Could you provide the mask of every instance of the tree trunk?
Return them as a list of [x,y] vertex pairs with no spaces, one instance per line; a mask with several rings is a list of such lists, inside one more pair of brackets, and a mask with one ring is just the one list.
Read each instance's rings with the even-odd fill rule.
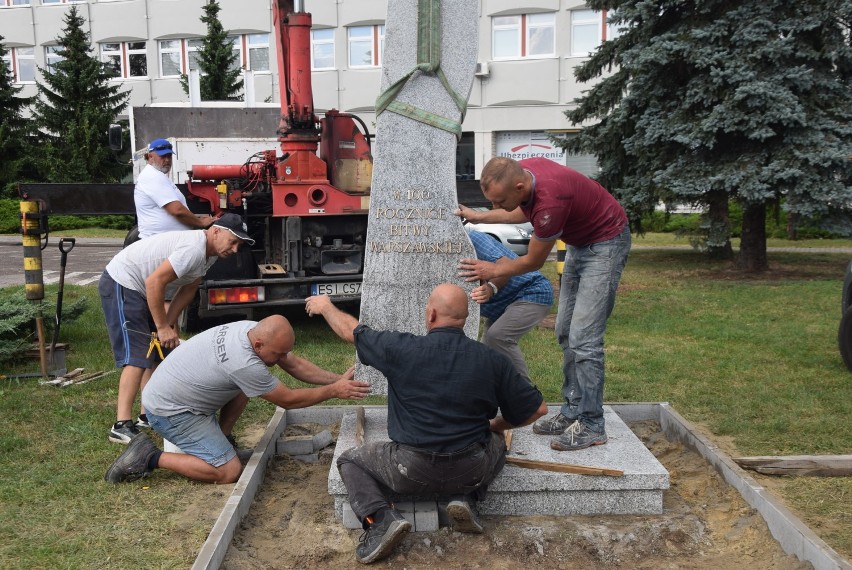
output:
[[727,192],[713,192],[708,197],[708,217],[710,224],[706,242],[708,255],[712,258],[717,259],[733,259],[734,255],[730,240],[729,203]]
[[766,206],[762,203],[748,203],[744,205],[742,226],[741,245],[737,264],[740,269],[752,272],[761,272],[768,269],[768,264],[766,250]]
[[798,240],[798,235],[797,228],[799,215],[795,213],[791,212],[788,214],[787,229],[787,240]]

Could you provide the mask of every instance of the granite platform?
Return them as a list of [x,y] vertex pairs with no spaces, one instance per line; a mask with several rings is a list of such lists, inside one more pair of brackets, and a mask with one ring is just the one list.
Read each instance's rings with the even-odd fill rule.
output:
[[[623,476],[617,477],[560,473],[506,465],[490,487],[486,499],[477,505],[481,515],[562,515],[661,514],[663,506],[663,491],[669,488],[669,475],[667,471],[612,409],[605,405],[605,416],[609,440],[607,444],[573,452],[560,452],[550,449],[551,436],[535,435],[530,426],[513,430],[513,441],[509,456],[524,459],[623,470]],[[350,514],[346,490],[336,466],[336,458],[345,450],[355,445],[355,410],[349,410],[343,415],[328,482],[329,493],[334,497],[336,514],[350,528],[360,527]],[[387,408],[371,408],[365,409],[364,442],[387,441]],[[403,511],[423,511],[432,520],[434,511],[441,512],[441,498],[397,497],[395,501]],[[550,414],[558,412],[558,406],[551,406]]]

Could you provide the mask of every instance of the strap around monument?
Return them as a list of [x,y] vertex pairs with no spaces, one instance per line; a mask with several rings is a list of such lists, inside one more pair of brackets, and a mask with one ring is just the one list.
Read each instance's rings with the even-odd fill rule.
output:
[[[376,116],[380,115],[383,111],[387,110],[452,133],[460,140],[462,132],[461,124],[466,112],[467,100],[459,95],[450,85],[440,66],[441,51],[440,46],[441,39],[440,28],[441,21],[440,4],[441,0],[418,0],[418,22],[417,65],[405,75],[398,80],[376,99]],[[461,113],[461,119],[456,121],[416,107],[410,104],[399,102],[395,100],[402,88],[418,71],[424,73],[435,73]]]

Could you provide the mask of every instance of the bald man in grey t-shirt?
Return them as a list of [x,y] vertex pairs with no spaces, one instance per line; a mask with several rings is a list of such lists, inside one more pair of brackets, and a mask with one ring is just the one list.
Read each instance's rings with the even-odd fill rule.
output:
[[[214,327],[180,344],[157,368],[141,395],[152,428],[179,448],[183,453],[160,452],[144,432],[134,437],[126,450],[109,469],[105,480],[116,483],[146,476],[157,467],[169,469],[195,480],[218,483],[235,482],[243,469],[233,445],[227,438],[251,397],[260,397],[280,407],[289,409],[306,407],[332,398],[361,399],[369,393],[369,384],[353,381],[354,366],[341,375],[322,369],[310,362],[291,353],[295,340],[293,329],[283,316],[274,315],[259,322],[243,321]],[[268,370],[271,365],[277,365],[298,380],[319,386],[315,388],[290,389]]]

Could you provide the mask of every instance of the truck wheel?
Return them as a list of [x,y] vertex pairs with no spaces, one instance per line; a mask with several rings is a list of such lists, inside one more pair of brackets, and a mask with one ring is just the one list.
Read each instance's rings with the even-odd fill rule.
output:
[[139,240],[139,235],[138,226],[134,225],[131,229],[126,236],[123,243],[123,247],[126,247],[131,244]]
[[838,337],[839,349],[844,362],[848,370],[852,371],[852,306],[848,306],[840,322]]
[[195,333],[204,330],[202,319],[198,316],[199,302],[197,295],[195,300],[194,300],[184,309],[179,317],[180,330],[191,333]]

